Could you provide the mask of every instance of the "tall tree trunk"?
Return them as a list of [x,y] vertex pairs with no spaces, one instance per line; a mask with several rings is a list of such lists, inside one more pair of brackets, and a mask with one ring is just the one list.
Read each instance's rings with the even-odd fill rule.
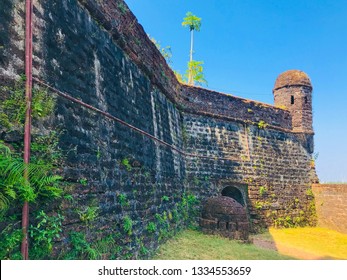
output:
[[191,62],[193,61],[193,43],[194,39],[193,32],[195,30],[191,30],[191,41],[190,56],[189,71],[188,80],[188,84],[190,85],[194,85],[193,75],[192,70],[192,66]]

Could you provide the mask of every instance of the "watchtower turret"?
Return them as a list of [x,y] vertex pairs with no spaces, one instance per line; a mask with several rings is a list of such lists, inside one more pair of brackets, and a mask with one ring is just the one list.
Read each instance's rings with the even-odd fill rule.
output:
[[312,85],[310,79],[307,74],[301,71],[297,70],[290,70],[280,74],[276,80],[273,91],[274,96],[274,100],[275,106],[284,108],[290,111],[292,118],[292,122],[293,132],[299,132],[309,134],[313,134],[312,119]]

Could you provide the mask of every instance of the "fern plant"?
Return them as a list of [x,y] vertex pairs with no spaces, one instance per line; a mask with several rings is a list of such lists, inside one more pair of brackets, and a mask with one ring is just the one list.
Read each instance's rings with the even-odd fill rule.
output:
[[[38,196],[53,198],[61,197],[62,191],[58,186],[58,182],[62,179],[61,176],[50,174],[51,167],[49,165],[37,164],[25,164],[19,156],[14,155],[8,147],[4,143],[0,143],[0,214],[3,214],[8,208],[12,201],[16,200],[32,202],[36,200]],[[27,177],[23,175],[26,173]]]

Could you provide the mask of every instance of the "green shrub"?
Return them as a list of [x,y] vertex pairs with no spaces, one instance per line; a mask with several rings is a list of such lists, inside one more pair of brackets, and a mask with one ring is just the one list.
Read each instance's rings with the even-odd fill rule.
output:
[[129,235],[133,234],[132,233],[133,222],[129,216],[125,216],[123,220],[123,228],[125,232]]
[[146,229],[149,233],[153,233],[156,232],[157,228],[155,223],[154,222],[150,222],[147,226]]
[[60,237],[60,233],[62,232],[62,222],[64,218],[59,214],[52,216],[48,216],[45,212],[41,210],[36,217],[37,222],[36,226],[30,225],[29,234],[31,242],[29,253],[30,259],[41,259],[48,258],[52,251],[53,247],[54,240]]

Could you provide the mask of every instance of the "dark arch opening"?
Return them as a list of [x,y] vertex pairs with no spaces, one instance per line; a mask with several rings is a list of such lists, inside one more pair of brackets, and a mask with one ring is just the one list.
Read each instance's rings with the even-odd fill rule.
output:
[[228,186],[222,190],[222,196],[226,196],[230,197],[234,199],[243,206],[245,205],[245,204],[242,193],[241,192],[238,188],[230,186]]

